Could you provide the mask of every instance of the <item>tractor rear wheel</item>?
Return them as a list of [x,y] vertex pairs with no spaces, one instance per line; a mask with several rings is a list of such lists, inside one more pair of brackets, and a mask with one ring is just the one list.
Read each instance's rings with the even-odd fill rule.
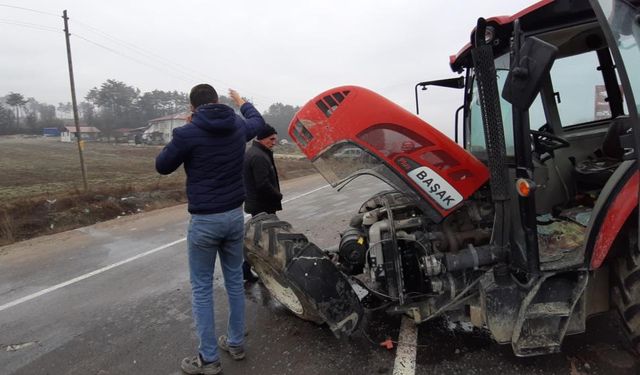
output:
[[612,301],[620,316],[627,336],[633,349],[638,354],[640,354],[640,252],[638,240],[638,224],[634,219],[622,230],[626,229],[626,233],[618,239],[626,254],[620,256],[613,261],[611,295]]

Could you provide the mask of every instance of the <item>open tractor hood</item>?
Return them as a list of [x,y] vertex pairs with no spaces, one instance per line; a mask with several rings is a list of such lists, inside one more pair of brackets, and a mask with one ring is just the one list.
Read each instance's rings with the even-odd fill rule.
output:
[[331,185],[335,186],[347,183],[359,175],[368,174],[378,177],[396,189],[415,198],[427,215],[437,223],[451,213],[467,198],[488,180],[489,174],[486,166],[442,133],[413,114],[372,91],[356,86],[344,86],[329,90],[315,97],[299,110],[289,126],[289,134],[308,158]]

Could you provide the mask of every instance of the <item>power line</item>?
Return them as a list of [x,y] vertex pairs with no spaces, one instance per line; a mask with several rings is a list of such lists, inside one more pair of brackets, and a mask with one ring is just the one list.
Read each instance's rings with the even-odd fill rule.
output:
[[[197,79],[205,78],[211,81],[220,83],[228,87],[232,87],[235,86],[223,81],[212,77],[208,75],[170,60],[156,53],[149,51],[134,44],[118,38],[99,29],[77,20],[71,19],[72,22],[85,27],[91,32],[108,39],[142,55],[160,60],[162,64],[179,71],[184,74],[186,70],[192,72],[190,75]],[[260,94],[249,91],[241,90],[245,93],[268,100],[273,100],[273,99]]]
[[[184,76],[179,78],[183,81],[186,76],[191,80],[199,80],[202,76],[225,85],[230,86],[226,82],[203,75],[189,68],[173,62],[159,55],[141,48],[133,44],[117,38],[99,29],[77,20],[72,20],[76,23],[85,27],[90,31],[95,33],[116,43],[118,43],[135,52],[152,57],[169,68],[177,70]],[[74,36],[105,49],[120,56],[127,58],[143,65],[152,67],[158,70],[158,67],[151,65],[140,60],[124,54],[118,51],[86,38],[74,33]],[[8,20],[0,20],[0,23],[47,31],[60,31],[57,29],[40,25]],[[59,17],[59,15],[52,13],[35,9],[0,3],[0,7],[11,8],[51,16]],[[186,73],[185,70],[190,70],[198,75]],[[179,69],[174,68],[178,65]]]
[[[120,56],[134,61],[140,64],[160,70],[167,74],[167,71],[146,62],[127,55],[90,39],[77,34],[72,35],[76,37]],[[0,24],[4,24],[28,28],[37,30],[57,33],[61,31],[60,29],[54,27],[38,24],[12,20],[8,19],[0,19]],[[174,77],[189,83],[194,79],[199,77],[192,76],[190,77],[182,72],[182,76],[173,75]]]
[[[122,53],[116,50],[103,45],[99,43],[77,34],[73,34],[73,36],[111,52],[122,57],[127,58],[138,63],[170,74],[174,77],[186,82],[190,82],[194,77],[180,76],[174,75],[169,72],[158,67]],[[4,24],[28,28],[42,31],[53,32],[57,33],[62,31],[56,28],[38,24],[16,21],[5,19],[0,19],[0,24]]]
[[[186,76],[190,79],[199,79],[200,77],[189,74],[184,74],[183,70],[189,70],[189,68],[176,64],[168,60],[161,56],[145,50],[130,43],[117,38],[106,33],[94,27],[79,21],[74,22],[85,27],[91,31],[101,36],[123,45],[131,50],[138,53],[169,62],[169,64],[159,61],[170,68],[176,69],[168,64],[178,65],[181,69],[177,69],[184,76],[179,78],[183,81]],[[143,65],[152,67],[158,69],[157,67],[140,60],[124,54],[114,49],[103,45],[80,35],[74,33],[73,35],[88,42],[105,49],[115,54],[132,60]],[[35,29],[45,31],[53,31],[57,32],[61,30],[51,27],[29,23],[4,19],[0,19],[0,23]],[[52,16],[59,17],[59,15],[48,12],[35,9],[0,3],[0,7],[4,7],[32,12]],[[214,80],[222,83],[227,84],[221,81]]]
[[176,64],[157,54],[145,50],[130,43],[117,38],[106,33],[98,29],[78,21],[73,21],[87,28],[91,32],[108,39],[117,44],[123,45],[126,48],[147,58],[152,57],[154,62],[161,64],[168,68],[176,71],[192,80],[198,80],[202,77],[196,74],[188,73],[189,68],[178,65],[179,69],[175,67]]
[[3,7],[17,9],[42,14],[51,16],[60,17],[60,15],[44,11],[23,7],[0,3],[0,7]]
[[[136,62],[142,65],[156,69],[172,75],[173,77],[185,82],[191,83],[194,78],[184,74],[180,76],[171,73],[166,70],[153,65],[120,52],[114,49],[77,34],[72,35],[76,37],[120,56]],[[39,24],[16,21],[5,19],[0,19],[0,24],[12,25],[37,30],[57,33],[62,30],[56,28]]]
[[[170,65],[176,66],[180,68],[180,70],[189,70],[195,73],[199,76],[202,76],[202,74],[187,67],[167,59],[165,57],[137,46],[131,43],[118,38],[107,33],[101,30],[91,26],[79,21],[73,21],[76,23],[85,27],[89,29],[89,31],[108,39],[129,49],[133,51],[142,55],[146,55],[153,58],[162,60],[166,62]],[[211,79],[223,84],[227,85],[227,83],[216,79]]]
[[162,71],[171,75],[174,77],[186,82],[190,82],[191,78],[187,76],[183,75],[184,76],[178,76],[170,72],[155,65],[146,62],[131,56],[125,54],[119,51],[94,41],[76,33],[73,34],[73,36],[80,39],[120,56],[131,60],[143,65]]
[[55,28],[37,24],[15,21],[4,19],[0,19],[0,24],[4,24],[17,26],[34,29],[36,30],[52,32],[60,32],[61,30]]
[[[172,61],[160,55],[137,46],[136,45],[113,36],[99,29],[82,22],[69,19],[71,21],[83,26],[91,32],[109,40],[145,57],[145,59],[151,58],[158,63],[177,72],[181,76],[170,74],[175,78],[191,83],[192,80],[200,80],[201,78],[220,83],[229,87],[235,86],[228,83],[197,71],[193,69]],[[152,68],[166,72],[167,70],[128,55],[90,39],[74,33],[73,35],[87,42],[109,51],[115,54]],[[59,32],[60,30],[56,28],[32,23],[2,19],[0,24],[5,24],[51,32]],[[50,16],[61,17],[58,15],[50,12],[29,8],[0,3],[0,7],[16,9]],[[272,102],[274,99],[265,96],[251,91],[245,91],[240,87],[239,89],[246,94],[262,98]]]

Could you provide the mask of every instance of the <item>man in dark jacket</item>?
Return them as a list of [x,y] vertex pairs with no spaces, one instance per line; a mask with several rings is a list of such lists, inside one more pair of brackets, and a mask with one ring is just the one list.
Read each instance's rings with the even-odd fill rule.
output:
[[[216,374],[222,371],[217,346],[226,351],[235,359],[244,359],[244,289],[242,277],[244,226],[244,215],[241,207],[245,197],[242,170],[246,143],[264,126],[264,120],[252,104],[246,103],[234,89],[229,91],[230,96],[239,107],[244,118],[237,115],[232,108],[218,103],[218,96],[212,85],[200,84],[191,89],[190,98],[193,114],[190,123],[173,130],[173,138],[156,158],[156,170],[162,174],[170,174],[183,164],[187,177],[186,185],[188,202],[188,210],[191,214],[187,237],[190,275],[192,290],[192,310],[200,343],[198,356],[185,358],[180,367],[188,374]],[[221,336],[216,343],[213,292],[213,274],[217,255],[219,255],[229,302],[228,334]]]
[[[245,203],[244,208],[246,212],[254,216],[261,212],[272,213],[282,209],[281,205],[282,195],[280,192],[279,181],[276,167],[274,162],[272,149],[275,145],[277,141],[277,132],[273,127],[268,124],[258,131],[256,138],[253,142],[251,147],[247,151],[244,166],[244,177],[246,193],[247,197]],[[251,266],[246,260],[243,264],[243,279],[252,283],[259,279],[251,272]]]
[[268,124],[257,132],[257,136],[252,145],[247,151],[244,166],[244,175],[246,194],[247,195],[244,208],[246,212],[254,216],[260,212],[273,213],[282,209],[281,202],[282,198],[277,171],[274,161],[272,150],[277,141],[277,132],[273,127]]

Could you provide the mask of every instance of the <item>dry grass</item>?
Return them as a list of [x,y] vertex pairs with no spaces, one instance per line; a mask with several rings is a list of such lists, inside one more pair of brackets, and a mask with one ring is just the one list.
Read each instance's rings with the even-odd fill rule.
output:
[[[68,193],[77,194],[83,190],[82,176],[76,143],[62,143],[58,139],[34,138],[0,137],[0,169],[2,177],[0,181],[0,203],[6,203],[21,198],[47,197],[56,196],[60,193]],[[117,145],[93,142],[85,144],[84,155],[89,188],[93,191],[98,191],[107,187],[137,186],[157,183],[161,185],[184,180],[182,169],[170,176],[160,176],[155,172],[154,160],[161,147],[135,147],[128,145]]]
[[[84,193],[77,147],[75,143],[62,143],[57,139],[13,137],[0,137],[0,246],[24,239],[71,229],[129,214],[156,209],[186,202],[184,191],[184,173],[181,168],[170,176],[161,176],[154,170],[155,157],[162,148],[158,146],[140,146],[99,143],[85,143],[84,154],[89,190]],[[298,177],[312,172],[309,162],[302,160],[277,160],[281,179]]]

